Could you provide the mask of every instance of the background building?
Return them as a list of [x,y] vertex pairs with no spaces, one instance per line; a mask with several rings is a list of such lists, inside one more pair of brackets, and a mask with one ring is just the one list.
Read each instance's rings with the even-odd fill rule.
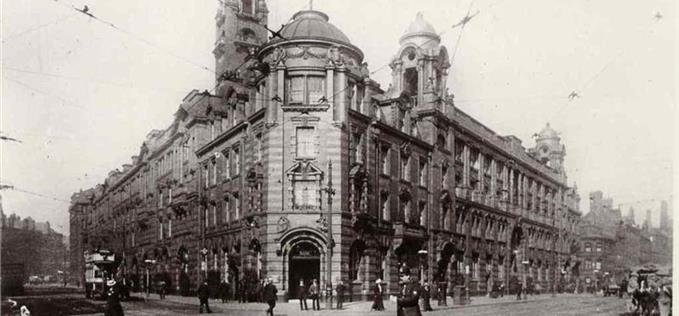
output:
[[[28,282],[28,276],[38,276],[42,279],[47,276],[50,282],[62,281],[63,273],[67,269],[68,259],[68,249],[63,235],[53,230],[48,222],[37,222],[30,217],[23,219],[13,213],[7,216],[2,212],[1,248],[2,252],[1,257],[4,280],[6,271],[13,271],[12,267],[23,266],[23,281]],[[3,288],[6,284],[3,280]]]
[[581,276],[585,286],[595,287],[605,285],[608,281],[618,282],[627,277],[631,269],[642,264],[651,263],[659,265],[666,265],[671,263],[671,224],[667,215],[663,215],[662,209],[666,207],[666,203],[661,203],[661,219],[660,228],[653,228],[650,221],[650,209],[646,213],[646,218],[641,227],[634,222],[634,209],[630,208],[628,215],[624,219],[619,208],[613,208],[613,200],[609,198],[604,198],[601,191],[590,192],[590,212],[583,216],[580,229],[580,243],[578,257],[581,261]]
[[[445,284],[451,291],[454,285],[466,285],[473,294],[485,293],[492,283],[540,282],[544,288],[571,277],[580,214],[578,189],[568,186],[563,161],[566,152],[558,134],[548,124],[538,135],[535,146],[527,150],[516,136],[501,136],[454,106],[454,96],[445,89],[450,65],[448,53],[434,29],[419,13],[400,38],[400,47],[391,61],[392,82],[386,90],[372,80],[362,52],[321,11],[298,11],[280,33],[267,40],[265,26],[268,12],[265,0],[222,1],[216,17],[217,39],[214,51],[218,74],[215,93],[191,91],[182,102],[169,128],[150,132],[136,157],[93,189],[73,195],[71,232],[79,232],[78,251],[105,247],[125,257],[120,268],[139,285],[145,270],[169,282],[171,289],[185,293],[204,277],[213,285],[227,279],[233,291],[262,277],[272,277],[282,296],[294,297],[300,280],[318,279],[322,289],[342,278],[354,296],[367,296],[377,277],[384,280],[390,293],[398,291],[399,274],[408,273],[420,280]],[[143,265],[148,258],[156,264]]]

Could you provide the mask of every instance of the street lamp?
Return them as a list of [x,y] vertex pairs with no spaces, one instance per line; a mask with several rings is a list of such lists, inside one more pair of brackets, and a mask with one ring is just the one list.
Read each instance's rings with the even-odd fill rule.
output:
[[327,243],[328,241],[326,256],[326,305],[328,309],[332,309],[332,285],[331,281],[332,275],[332,255],[334,243],[332,232],[332,199],[335,194],[335,190],[332,183],[332,161],[328,161],[328,178],[327,187],[322,189],[321,190],[327,193],[327,201],[328,205],[327,216]]
[[201,256],[202,254],[203,259],[201,263],[201,270],[204,271],[206,281],[207,279],[207,259],[208,249],[204,247],[200,250]]

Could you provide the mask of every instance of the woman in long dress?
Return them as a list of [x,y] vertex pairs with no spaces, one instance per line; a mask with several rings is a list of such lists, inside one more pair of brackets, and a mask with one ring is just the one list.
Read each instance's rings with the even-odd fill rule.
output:
[[370,310],[374,310],[381,311],[385,309],[383,303],[383,297],[384,289],[382,285],[382,280],[378,278],[375,283],[375,285],[373,288],[374,297],[373,298],[373,304]]

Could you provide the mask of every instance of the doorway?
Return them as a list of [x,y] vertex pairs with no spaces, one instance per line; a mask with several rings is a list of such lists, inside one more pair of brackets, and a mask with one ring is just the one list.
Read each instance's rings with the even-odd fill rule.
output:
[[294,299],[298,297],[299,283],[301,279],[307,287],[309,286],[314,278],[319,281],[320,271],[320,253],[318,247],[308,242],[302,242],[294,245],[289,254],[289,282],[288,286],[289,290],[289,298]]

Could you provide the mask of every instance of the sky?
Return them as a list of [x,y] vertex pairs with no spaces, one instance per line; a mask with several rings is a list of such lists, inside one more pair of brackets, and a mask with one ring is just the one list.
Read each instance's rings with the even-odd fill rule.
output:
[[[646,209],[658,210],[660,200],[675,198],[673,172],[677,167],[678,121],[678,4],[671,0],[627,1],[605,0],[463,0],[459,1],[355,0],[315,0],[312,7],[328,14],[331,22],[342,30],[364,53],[372,71],[378,70],[372,77],[386,88],[391,80],[389,67],[383,67],[399,49],[398,40],[419,11],[441,35],[441,41],[453,58],[447,87],[455,95],[456,106],[501,135],[517,135],[527,148],[533,145],[532,135],[541,130],[548,121],[560,133],[567,151],[565,163],[569,184],[576,183],[582,197],[581,210],[588,212],[588,192],[600,189],[622,207],[624,215],[630,206],[635,207],[638,222]],[[68,202],[73,192],[94,186],[104,180],[108,172],[129,162],[150,130],[168,127],[183,97],[193,89],[211,89],[215,75],[203,67],[214,68],[213,50],[217,1],[104,0],[2,0],[2,69],[0,130],[2,135],[21,139],[21,143],[6,141],[0,142],[0,183],[16,187],[1,191],[4,212],[50,222],[56,230],[68,234]],[[309,0],[267,0],[271,28],[287,22],[295,12],[309,7]],[[87,5],[92,15],[114,24],[117,29],[72,10]],[[451,28],[468,13],[479,13],[463,28]],[[580,97],[569,101],[568,95],[575,90]]]

